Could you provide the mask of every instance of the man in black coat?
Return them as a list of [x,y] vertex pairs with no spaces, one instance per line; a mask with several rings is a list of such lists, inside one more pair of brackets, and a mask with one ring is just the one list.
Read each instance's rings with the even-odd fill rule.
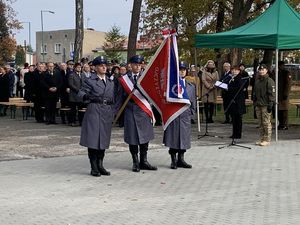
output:
[[[69,96],[70,90],[68,82],[69,77],[72,72],[72,71],[67,69],[67,64],[63,63],[60,66],[60,70],[62,82],[62,86],[60,90],[60,96],[61,108],[66,108],[70,107]],[[69,119],[65,112],[61,110],[60,112],[61,120],[63,124],[66,124],[66,115],[67,117],[68,123],[72,123],[69,120]]]
[[[9,88],[9,78],[7,74],[5,72],[4,68],[0,67],[0,102],[9,102],[9,93],[10,95]],[[5,116],[6,114],[7,106],[0,105],[0,116]]]
[[29,67],[29,71],[28,72],[24,74],[24,81],[25,85],[24,87],[25,91],[24,98],[26,101],[27,102],[33,102],[34,100],[34,71],[35,67],[34,65],[30,65]]
[[5,72],[8,77],[9,81],[9,96],[10,98],[14,97],[14,89],[15,79],[15,75],[13,71],[12,72],[11,67],[10,65],[6,65],[4,69],[5,69]]
[[35,118],[38,123],[40,123],[44,122],[44,111],[42,107],[44,106],[44,102],[42,94],[41,81],[45,71],[45,64],[41,63],[37,63],[37,68],[34,72],[33,91],[33,100],[34,104]]
[[62,86],[62,81],[60,72],[58,70],[54,70],[54,64],[50,61],[47,65],[47,70],[41,80],[42,94],[45,101],[46,123],[47,125],[52,124],[56,124],[55,118],[56,112],[56,105],[58,101],[59,97],[60,90]]
[[68,84],[70,91],[69,98],[70,108],[71,106],[70,118],[69,118],[71,126],[75,126],[76,122],[76,116],[78,113],[78,120],[80,125],[81,125],[83,117],[83,115],[78,111],[83,108],[83,104],[77,96],[77,94],[81,88],[85,78],[86,79],[83,74],[81,72],[81,68],[82,68],[80,63],[75,63],[74,68],[74,72],[68,76]]

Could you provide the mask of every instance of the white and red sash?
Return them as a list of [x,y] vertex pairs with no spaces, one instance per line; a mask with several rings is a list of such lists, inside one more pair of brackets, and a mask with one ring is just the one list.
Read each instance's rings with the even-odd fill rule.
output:
[[124,75],[118,78],[122,86],[128,95],[129,94],[133,91],[132,98],[137,105],[152,119],[153,124],[155,124],[155,119],[151,106],[144,96],[136,89],[134,89],[134,85],[132,81],[130,79],[127,74]]

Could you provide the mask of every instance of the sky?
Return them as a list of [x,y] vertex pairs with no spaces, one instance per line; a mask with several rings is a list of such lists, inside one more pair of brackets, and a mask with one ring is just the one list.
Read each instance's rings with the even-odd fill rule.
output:
[[[31,46],[36,50],[35,31],[41,31],[41,10],[47,10],[54,11],[56,14],[51,14],[43,11],[44,31],[70,29],[75,29],[75,0],[17,0],[12,5],[17,14],[17,19],[21,22],[30,22],[31,28]],[[133,0],[84,0],[84,27],[94,28],[95,30],[107,32],[115,25],[121,28],[121,34],[128,36],[130,24]],[[29,40],[29,23],[22,23],[24,29],[14,31],[18,44],[24,44],[24,39],[28,44]]]

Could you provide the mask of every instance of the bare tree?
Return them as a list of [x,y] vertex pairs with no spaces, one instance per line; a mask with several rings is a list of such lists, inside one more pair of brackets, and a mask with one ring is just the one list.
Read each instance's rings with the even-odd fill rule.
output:
[[75,36],[74,55],[74,62],[79,62],[82,56],[83,37],[84,35],[84,28],[83,9],[83,0],[75,0],[75,4],[76,12],[75,17],[76,21]]
[[140,14],[141,10],[142,0],[134,0],[133,4],[133,8],[132,12],[130,29],[129,33],[128,44],[128,53],[127,58],[128,60],[133,56],[136,54],[136,45],[138,32],[139,26]]

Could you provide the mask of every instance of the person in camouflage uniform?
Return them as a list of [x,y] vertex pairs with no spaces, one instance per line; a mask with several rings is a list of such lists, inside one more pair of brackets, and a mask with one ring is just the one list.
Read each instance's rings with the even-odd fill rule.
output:
[[261,64],[258,69],[258,75],[256,79],[255,84],[253,96],[253,102],[256,109],[256,113],[259,125],[260,133],[260,140],[255,143],[261,146],[265,146],[269,145],[271,141],[272,127],[271,120],[272,112],[272,108],[275,102],[275,82],[269,77],[268,73],[268,69],[265,64]]

